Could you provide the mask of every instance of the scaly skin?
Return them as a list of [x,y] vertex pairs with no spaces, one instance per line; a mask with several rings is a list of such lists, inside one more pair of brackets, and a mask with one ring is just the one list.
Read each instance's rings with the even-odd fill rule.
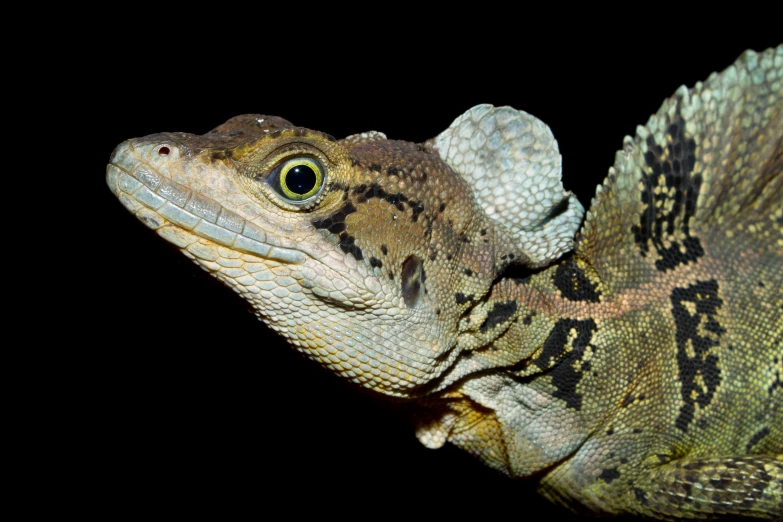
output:
[[[735,65],[689,91],[681,88],[624,146],[599,191],[576,242],[572,242],[582,209],[560,185],[557,146],[544,124],[514,109],[479,106],[466,113],[441,135],[421,145],[391,140],[376,132],[339,139],[264,115],[240,115],[206,135],[160,134],[128,141],[117,147],[107,171],[108,184],[129,211],[250,302],[260,317],[310,358],[362,387],[419,404],[417,436],[429,448],[452,442],[513,477],[539,473],[542,494],[577,511],[608,514],[631,513],[658,518],[744,516],[783,517],[783,292],[783,117],[783,46],[759,54],[747,52]],[[287,161],[298,158],[317,161],[323,180],[304,203],[290,202],[274,180]],[[512,267],[549,267],[521,280],[507,276]]]

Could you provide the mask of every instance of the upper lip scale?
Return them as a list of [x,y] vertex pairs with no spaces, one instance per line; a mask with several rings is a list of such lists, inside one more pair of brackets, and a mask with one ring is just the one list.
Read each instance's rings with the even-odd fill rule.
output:
[[186,189],[169,180],[164,183],[150,176],[149,170],[144,169],[145,176],[132,175],[118,165],[110,164],[107,168],[107,176],[110,185],[116,194],[123,192],[175,224],[187,230],[192,230],[202,236],[225,246],[266,258],[294,264],[302,264],[307,255],[303,252],[269,244],[269,239],[265,232],[234,213],[220,206],[218,212],[210,212],[211,206],[202,203],[215,203],[202,197],[188,197],[184,209],[169,198],[159,195],[162,191],[182,194]]

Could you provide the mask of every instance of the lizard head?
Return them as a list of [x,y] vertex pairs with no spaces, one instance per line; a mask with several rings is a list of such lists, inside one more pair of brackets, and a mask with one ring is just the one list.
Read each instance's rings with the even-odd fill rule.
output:
[[[468,312],[486,295],[493,281],[512,262],[541,265],[568,248],[582,209],[566,194],[566,207],[543,200],[547,219],[538,219],[539,234],[547,245],[519,239],[529,232],[503,221],[503,199],[494,193],[509,193],[502,183],[481,195],[481,171],[471,178],[468,159],[460,147],[464,122],[423,145],[386,139],[382,133],[370,132],[338,140],[324,133],[296,127],[281,118],[246,114],[232,119],[203,136],[180,133],[165,133],[129,140],[116,147],[107,170],[107,183],[122,203],[149,227],[250,302],[259,317],[306,355],[354,382],[390,396],[415,396],[452,366],[463,349],[457,339],[465,331]],[[567,231],[548,236],[540,232],[570,214]],[[508,160],[500,151],[487,150],[482,165]]]

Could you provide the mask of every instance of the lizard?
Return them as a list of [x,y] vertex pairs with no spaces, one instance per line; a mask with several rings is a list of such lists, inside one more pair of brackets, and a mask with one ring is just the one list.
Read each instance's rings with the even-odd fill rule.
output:
[[633,137],[627,137],[587,213],[562,185],[560,153],[549,127],[529,114],[506,107],[477,106],[460,117],[442,134],[422,144],[393,140],[376,131],[340,139],[266,115],[240,115],[202,136],[168,132],[126,141],[115,149],[106,171],[109,187],[140,220],[250,302],[258,316],[303,353],[340,376],[380,395],[416,404],[416,435],[426,447],[437,448],[448,442],[466,450],[491,467],[514,477],[536,475],[542,495],[575,511],[594,514],[633,514],[661,519],[739,516],[783,517],[783,390],[783,299],[782,109],[783,46],[760,53],[748,51],[733,65],[690,89],[680,88]]

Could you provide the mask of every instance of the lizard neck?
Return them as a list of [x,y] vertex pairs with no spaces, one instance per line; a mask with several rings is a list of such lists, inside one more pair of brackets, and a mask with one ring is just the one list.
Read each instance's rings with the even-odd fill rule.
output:
[[[576,269],[576,263],[570,257],[546,270],[522,279],[509,277],[499,279],[483,299],[479,301],[460,319],[456,346],[459,356],[454,365],[424,393],[440,392],[471,375],[499,372],[525,377],[550,370],[567,356],[570,350],[563,346],[568,340],[580,344],[594,325],[589,319],[581,320],[570,297],[586,295],[598,304],[596,285],[587,285],[588,278]],[[574,282],[574,273],[580,273],[578,281]],[[581,290],[573,290],[575,285],[581,285]],[[563,322],[564,317],[573,318]]]
[[[604,355],[595,345],[602,302],[600,287],[590,267],[574,257],[569,257],[544,271],[524,279],[504,278],[495,283],[484,301],[476,304],[462,321],[459,339],[460,358],[435,394],[423,404],[429,410],[419,419],[417,435],[424,445],[435,447],[447,440],[472,452],[478,447],[491,447],[491,451],[481,451],[481,458],[489,465],[512,476],[527,476],[567,458],[575,452],[587,437],[595,420],[582,415],[583,410],[600,418],[606,405],[586,404],[590,398],[584,387],[596,387],[598,373],[593,368],[596,354]],[[551,437],[543,437],[538,426],[554,426]]]

